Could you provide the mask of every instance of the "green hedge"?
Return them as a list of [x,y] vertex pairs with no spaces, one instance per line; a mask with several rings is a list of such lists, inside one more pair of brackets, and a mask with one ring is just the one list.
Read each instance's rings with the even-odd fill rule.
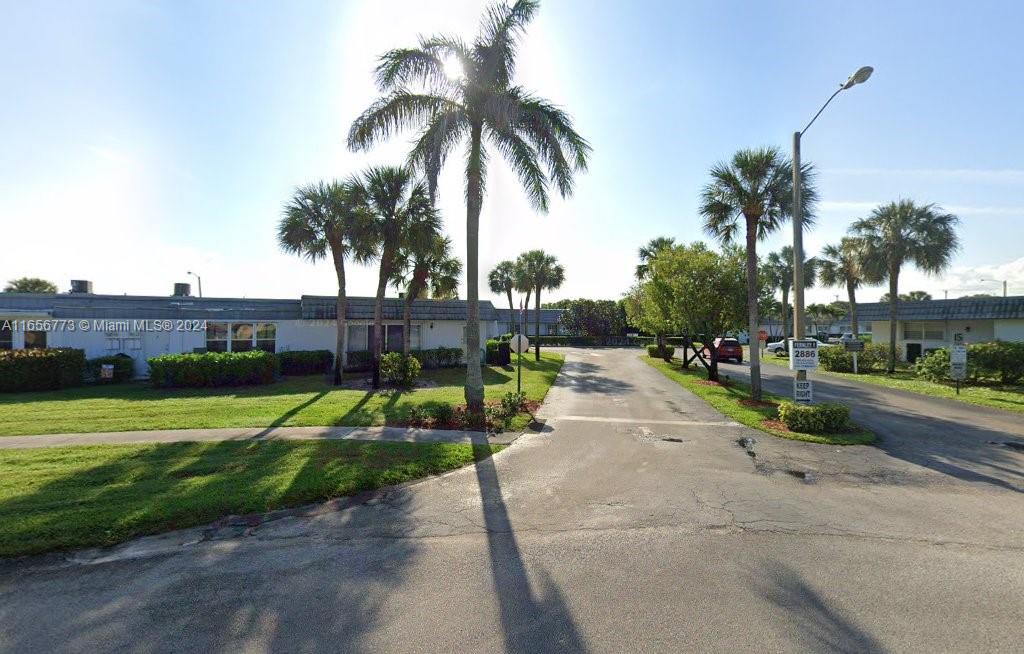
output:
[[556,335],[542,335],[540,336],[530,336],[528,337],[531,342],[531,346],[538,343],[541,347],[548,346],[592,346],[598,344],[596,339],[590,336]]
[[386,383],[403,388],[411,388],[419,376],[422,366],[415,356],[411,355],[407,357],[398,352],[388,352],[381,357],[381,375]]
[[673,345],[665,345],[664,347],[660,347],[656,344],[647,345],[647,352],[649,357],[654,358],[661,358],[669,362],[674,355],[675,349]]
[[463,352],[462,348],[453,348],[439,347],[439,348],[420,350],[413,350],[409,353],[416,357],[419,361],[424,369],[448,368],[461,366],[463,358]]
[[848,425],[850,412],[847,406],[836,403],[823,403],[811,405],[807,405],[790,402],[781,402],[778,411],[779,419],[792,431],[804,433],[826,433],[839,431]]
[[509,365],[511,362],[511,351],[509,342],[490,339],[486,343],[486,365],[499,366]]
[[278,359],[274,354],[259,350],[234,353],[172,354],[162,355],[148,359],[151,382],[158,387],[209,387],[266,384],[273,382],[278,372]]
[[[112,355],[99,357],[87,360],[86,365],[86,378],[91,381],[98,383],[118,383],[131,380],[134,376],[134,359],[129,356],[123,355]],[[113,365],[113,379],[102,379],[102,367],[105,365]]]
[[[1024,376],[1024,343],[995,341],[968,345],[966,377],[965,381],[969,383],[987,382],[1005,384],[1017,384]],[[950,360],[948,348],[941,348],[921,357],[915,362],[915,374],[920,378],[936,382],[945,382],[952,381],[950,377]]]
[[334,362],[334,354],[328,350],[279,351],[276,355],[281,373],[285,375],[302,375],[325,374],[332,370]]
[[[877,370],[885,370],[888,364],[889,350],[888,344],[880,343],[865,343],[864,350],[858,354],[858,372],[869,372]],[[853,372],[853,358],[852,353],[846,352],[844,347],[840,345],[819,348],[819,363],[824,370],[835,372]],[[897,360],[903,361],[901,353],[897,350]]]
[[82,349],[49,348],[42,349],[0,350],[0,392],[17,392],[58,389],[82,384],[85,368],[85,355]]

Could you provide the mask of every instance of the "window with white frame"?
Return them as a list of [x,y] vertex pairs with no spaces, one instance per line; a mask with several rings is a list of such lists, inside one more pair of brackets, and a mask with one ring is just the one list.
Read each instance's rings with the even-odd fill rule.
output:
[[258,323],[255,327],[255,345],[257,349],[272,353],[276,352],[276,325],[272,323]]
[[347,352],[361,351],[365,351],[369,349],[368,344],[368,327],[365,325],[348,325],[348,335]]
[[208,323],[206,333],[206,349],[210,352],[228,352],[228,335],[229,327],[227,323]]
[[253,345],[254,329],[253,324],[245,323],[231,324],[231,352],[244,352],[253,349]]
[[945,331],[942,325],[931,322],[905,322],[903,326],[903,340],[944,340],[945,336]]

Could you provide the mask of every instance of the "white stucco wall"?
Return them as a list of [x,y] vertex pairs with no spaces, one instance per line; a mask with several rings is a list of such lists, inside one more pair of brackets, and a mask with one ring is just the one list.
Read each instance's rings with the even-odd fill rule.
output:
[[994,321],[994,337],[999,340],[1020,342],[1024,342],[1024,319],[1004,319]]

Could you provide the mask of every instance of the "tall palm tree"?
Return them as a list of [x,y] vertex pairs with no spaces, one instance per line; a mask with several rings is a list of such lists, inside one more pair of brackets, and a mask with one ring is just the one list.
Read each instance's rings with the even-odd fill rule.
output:
[[877,207],[869,217],[855,221],[849,231],[862,239],[864,246],[864,265],[874,278],[888,281],[890,312],[889,322],[890,344],[888,371],[894,373],[896,361],[896,327],[899,298],[898,281],[902,267],[909,262],[927,274],[938,274],[948,267],[959,245],[956,229],[959,219],[953,214],[945,213],[934,204],[918,205],[910,200],[901,200]]
[[519,259],[521,267],[535,296],[535,334],[537,338],[535,344],[535,360],[540,361],[540,318],[541,296],[542,290],[551,290],[559,288],[565,280],[564,267],[557,263],[557,258],[541,250],[531,250],[520,255]]
[[[450,152],[465,143],[467,226],[467,376],[465,394],[469,410],[476,413],[483,411],[483,380],[480,366],[478,236],[486,179],[487,145],[501,154],[517,174],[536,210],[547,212],[551,186],[564,198],[572,194],[575,173],[586,169],[590,146],[575,130],[569,116],[559,108],[513,84],[518,41],[538,9],[538,0],[519,0],[491,5],[483,17],[480,32],[471,45],[452,35],[421,38],[417,47],[391,50],[382,56],[376,71],[377,85],[384,94],[353,122],[348,139],[350,149],[364,150],[404,129],[420,129],[408,160],[426,175],[432,198],[439,173]],[[461,66],[462,74],[454,79],[446,74],[446,61]]]
[[378,282],[374,307],[373,354],[373,388],[380,388],[380,359],[383,348],[383,304],[386,287],[396,279],[401,261],[399,255],[402,250],[423,247],[441,232],[440,217],[429,196],[425,183],[417,181],[409,168],[392,166],[371,167],[359,177],[354,177],[350,183],[359,201],[366,206],[370,216],[370,225],[376,245],[379,263]]
[[862,259],[863,244],[859,239],[852,237],[843,237],[839,244],[830,244],[824,247],[819,258],[818,268],[820,280],[823,285],[829,287],[845,287],[847,291],[852,332],[855,338],[859,333],[859,325],[857,315],[856,292],[860,286],[871,281],[866,279]]
[[635,276],[638,281],[645,281],[650,273],[650,263],[660,251],[666,248],[671,247],[675,244],[675,239],[670,237],[657,237],[650,240],[646,245],[642,246],[638,249],[638,255],[640,262],[636,267]]
[[462,262],[452,255],[450,239],[439,234],[433,238],[423,241],[412,241],[400,252],[399,275],[396,286],[404,289],[403,336],[403,355],[408,356],[411,350],[411,323],[412,307],[415,300],[428,295],[435,299],[452,299],[457,297],[457,291],[462,272]]
[[507,260],[499,263],[489,273],[488,278],[489,288],[492,293],[499,294],[503,293],[507,296],[510,311],[509,318],[509,333],[515,333],[515,309],[513,299],[513,291],[517,289],[517,274],[515,262]]
[[[790,312],[789,295],[792,290],[794,277],[793,270],[793,247],[788,245],[782,247],[779,251],[770,253],[766,258],[766,262],[764,268],[768,275],[769,282],[771,286],[780,290],[782,296],[781,305],[783,328],[784,335],[790,335],[789,310]],[[816,258],[812,257],[804,261],[804,287],[813,287],[816,283],[819,263]],[[798,338],[804,335],[793,335]]]
[[338,288],[336,304],[336,338],[333,378],[335,386],[340,384],[347,361],[347,304],[345,259],[351,259],[358,263],[365,263],[373,257],[373,243],[370,235],[368,215],[355,196],[350,184],[337,182],[319,183],[299,187],[284,209],[284,215],[278,225],[278,243],[283,250],[315,262],[330,256],[335,269]]
[[[730,161],[716,164],[710,171],[711,181],[702,190],[699,211],[705,222],[704,227],[707,232],[725,244],[736,243],[741,227],[745,229],[746,277],[748,296],[748,334],[758,334],[758,304],[760,285],[758,270],[757,242],[773,232],[792,215],[792,187],[791,164],[776,147],[739,150]],[[804,163],[802,192],[805,226],[813,225],[813,208],[818,196],[813,181],[813,167]],[[761,398],[760,362],[758,348],[750,348],[751,397],[756,400]]]

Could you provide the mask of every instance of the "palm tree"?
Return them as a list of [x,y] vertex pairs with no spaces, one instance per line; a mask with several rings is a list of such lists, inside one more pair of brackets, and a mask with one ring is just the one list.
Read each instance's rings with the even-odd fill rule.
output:
[[39,278],[22,277],[14,280],[9,280],[3,290],[6,293],[37,293],[54,294],[58,292],[57,286],[49,281]]
[[492,293],[499,294],[503,293],[507,295],[510,310],[509,319],[509,332],[514,333],[515,309],[513,301],[513,291],[517,289],[517,274],[515,262],[507,260],[499,263],[490,272],[488,276],[489,289]]
[[462,262],[451,255],[451,240],[439,234],[432,239],[411,242],[399,255],[400,262],[399,267],[400,275],[396,285],[404,289],[403,338],[403,355],[408,356],[411,350],[411,322],[412,306],[415,300],[428,295],[435,299],[452,299],[457,297],[457,291],[462,272]]
[[[559,108],[513,84],[518,41],[539,7],[538,0],[517,0],[513,4],[499,3],[491,6],[483,17],[480,33],[470,45],[453,36],[421,38],[417,47],[391,50],[382,56],[376,71],[377,85],[384,94],[353,122],[347,142],[352,150],[364,150],[404,129],[419,128],[408,162],[425,173],[432,198],[440,171],[450,152],[465,143],[467,226],[467,376],[465,394],[470,412],[482,413],[484,388],[480,364],[478,234],[486,180],[487,144],[501,154],[517,174],[536,210],[547,212],[551,186],[564,198],[572,194],[575,173],[586,169],[590,146],[575,130],[569,116]],[[446,73],[446,63],[461,65],[462,75],[453,80]]]
[[378,283],[374,308],[373,357],[373,388],[380,388],[380,359],[383,348],[383,304],[386,287],[397,278],[400,262],[399,254],[404,249],[414,250],[428,244],[440,233],[441,225],[439,215],[430,198],[425,183],[416,180],[411,170],[405,167],[381,166],[368,169],[361,177],[354,177],[350,182],[359,201],[365,205],[370,215],[370,226],[377,248],[379,263]]
[[335,269],[338,287],[336,306],[336,318],[337,328],[333,380],[335,385],[340,384],[347,361],[347,308],[345,260],[349,258],[359,263],[366,263],[372,256],[372,240],[369,233],[368,216],[355,197],[350,183],[320,182],[298,188],[284,210],[284,215],[278,225],[278,243],[283,250],[315,262],[330,256]]
[[531,250],[520,255],[518,260],[523,273],[528,281],[531,289],[535,294],[535,334],[537,338],[535,344],[535,360],[540,361],[540,321],[541,291],[558,289],[564,281],[564,269],[553,255],[549,255],[542,250]]
[[[792,187],[791,164],[776,147],[739,150],[729,162],[717,163],[710,171],[711,181],[702,191],[699,211],[705,222],[705,230],[724,244],[735,242],[741,228],[745,228],[746,271],[748,298],[748,334],[757,334],[759,329],[758,314],[759,289],[757,242],[776,230],[792,213]],[[813,167],[804,163],[802,193],[806,226],[813,224],[813,209],[817,196],[813,180]],[[751,397],[757,401],[761,396],[760,362],[758,348],[750,348]]]
[[912,263],[927,274],[936,274],[946,269],[959,246],[955,230],[959,220],[955,215],[946,213],[934,204],[918,205],[910,200],[902,200],[877,207],[869,217],[855,221],[849,231],[862,239],[864,246],[864,267],[876,279],[888,281],[890,312],[889,322],[890,344],[888,371],[894,373],[896,361],[896,325],[899,299],[898,282],[900,271],[905,264]]
[[645,281],[650,273],[650,264],[657,254],[662,250],[666,248],[671,247],[675,244],[675,239],[670,237],[657,237],[650,240],[646,245],[642,246],[638,249],[638,256],[641,262],[636,266],[635,275],[638,281]]
[[856,291],[861,285],[870,281],[866,279],[862,263],[862,253],[863,245],[860,240],[852,237],[843,237],[839,244],[831,244],[824,247],[819,258],[818,270],[821,283],[827,287],[845,287],[847,291],[852,332],[855,338],[859,333],[859,326],[857,316]]
[[[764,268],[768,276],[768,280],[771,286],[780,290],[782,297],[781,306],[784,337],[790,335],[789,309],[790,311],[789,295],[793,287],[794,276],[793,271],[793,251],[792,246],[783,246],[778,252],[769,253]],[[804,287],[813,287],[817,280],[817,274],[819,263],[817,259],[813,257],[804,261]],[[793,335],[799,338],[804,335]]]

